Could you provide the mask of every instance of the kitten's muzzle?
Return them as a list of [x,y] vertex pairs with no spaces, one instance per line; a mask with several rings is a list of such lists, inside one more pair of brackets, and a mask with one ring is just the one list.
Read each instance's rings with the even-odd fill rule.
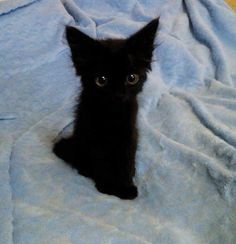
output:
[[123,102],[128,100],[128,96],[126,94],[120,93],[116,93],[113,98],[114,98],[114,100],[118,101]]

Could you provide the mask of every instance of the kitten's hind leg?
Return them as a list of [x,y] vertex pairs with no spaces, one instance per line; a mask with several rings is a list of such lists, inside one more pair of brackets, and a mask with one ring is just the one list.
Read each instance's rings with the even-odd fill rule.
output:
[[78,173],[86,177],[91,177],[92,173],[91,174],[91,169],[88,164],[85,164],[86,160],[87,159],[83,157],[83,153],[81,150],[81,145],[79,145],[75,138],[72,137],[68,138],[63,138],[54,144],[53,151],[57,156],[66,162],[72,167],[76,169]]
[[76,145],[74,138],[70,137],[71,138],[63,138],[54,144],[53,151],[58,157],[71,164],[73,164],[75,163],[75,159]]

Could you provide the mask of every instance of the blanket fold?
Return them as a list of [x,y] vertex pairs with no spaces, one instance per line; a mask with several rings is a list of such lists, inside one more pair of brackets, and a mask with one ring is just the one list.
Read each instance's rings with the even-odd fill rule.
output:
[[[11,1],[0,1],[0,181],[0,240],[4,243],[141,243],[236,243],[236,237],[236,85],[236,28],[236,16],[222,0],[168,0],[164,2],[160,0],[102,0],[98,3],[93,0],[29,0]],[[52,145],[61,135],[70,134],[73,123],[73,113],[74,105],[80,90],[80,80],[75,74],[64,32],[66,25],[73,25],[94,38],[124,38],[136,31],[146,23],[159,15],[160,20],[152,69],[139,100],[138,126],[139,140],[136,158],[136,175],[135,180],[139,189],[139,197],[133,201],[125,201],[97,192],[92,181],[79,175],[52,153]]]
[[11,138],[3,137],[3,135],[1,135],[0,148],[0,220],[1,218],[0,225],[0,233],[1,241],[4,243],[12,243],[12,234],[13,228],[12,224],[13,218],[12,213],[13,207],[12,198],[12,194],[11,181],[9,173],[10,169],[10,165],[9,163],[11,159],[12,148],[11,147],[12,143],[12,139]]

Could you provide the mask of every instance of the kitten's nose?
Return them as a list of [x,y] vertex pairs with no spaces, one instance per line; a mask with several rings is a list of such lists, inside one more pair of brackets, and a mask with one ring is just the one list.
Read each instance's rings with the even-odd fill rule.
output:
[[116,93],[115,95],[115,99],[120,101],[124,101],[127,100],[127,96],[125,94],[121,93]]

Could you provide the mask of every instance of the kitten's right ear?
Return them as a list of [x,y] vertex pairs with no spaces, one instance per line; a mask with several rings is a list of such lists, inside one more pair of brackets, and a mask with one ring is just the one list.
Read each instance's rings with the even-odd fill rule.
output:
[[149,70],[151,69],[151,65],[153,53],[153,51],[155,47],[154,42],[156,35],[157,30],[159,23],[159,18],[156,18],[147,24],[141,29],[128,38],[127,43],[127,50],[131,58],[137,62],[137,64]]
[[79,30],[71,26],[66,26],[66,37],[71,50],[72,58],[75,67],[78,75],[81,75],[89,65],[90,62],[92,61],[99,49],[99,45],[98,41],[97,41],[85,34]]

